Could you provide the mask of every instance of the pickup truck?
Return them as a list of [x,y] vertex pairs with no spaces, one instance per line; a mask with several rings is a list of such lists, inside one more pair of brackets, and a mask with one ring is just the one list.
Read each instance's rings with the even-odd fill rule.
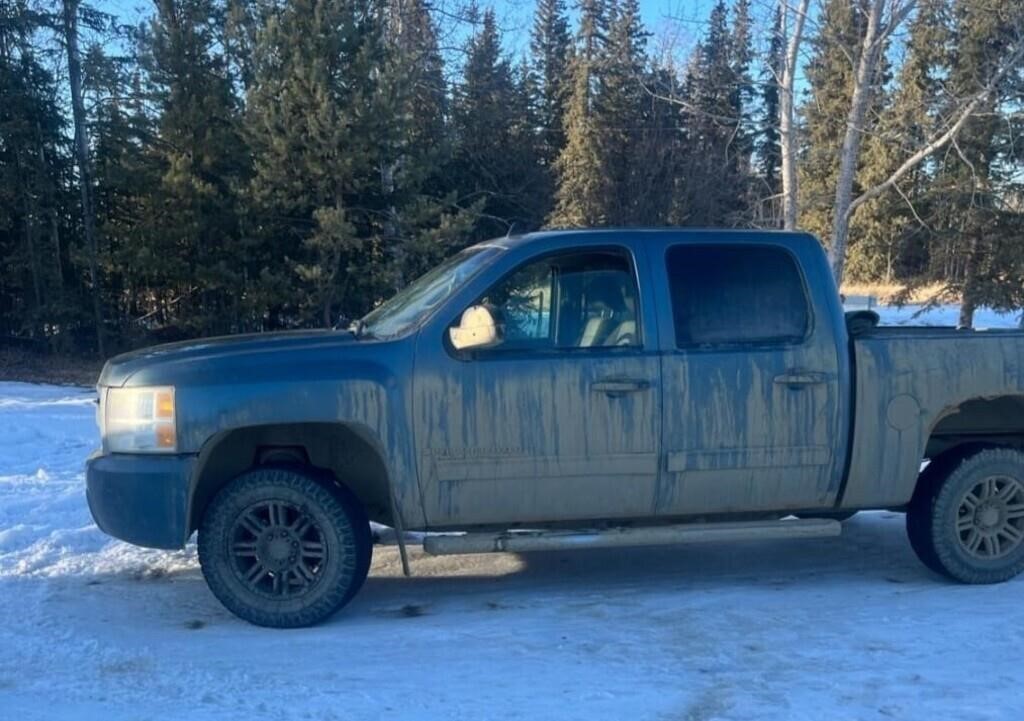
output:
[[804,233],[674,230],[550,231],[493,240],[460,251],[344,330],[299,331],[196,340],[127,353],[107,361],[98,383],[102,447],[87,463],[87,497],[99,528],[134,545],[181,549],[197,530],[199,562],[210,589],[231,612],[255,624],[282,627],[310,625],[328,617],[357,594],[370,568],[374,522],[394,528],[407,573],[407,532],[419,530],[427,553],[478,553],[838,534],[842,518],[864,508],[905,511],[909,541],[926,568],[962,583],[1007,581],[1024,567],[1024,332],[884,327],[871,312],[845,314],[821,245]]

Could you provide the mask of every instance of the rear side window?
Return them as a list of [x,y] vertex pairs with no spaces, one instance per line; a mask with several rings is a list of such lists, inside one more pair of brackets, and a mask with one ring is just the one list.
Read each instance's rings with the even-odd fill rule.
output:
[[792,256],[783,249],[766,246],[738,245],[675,245],[667,251],[666,258],[677,347],[681,348],[705,345],[794,342],[804,338],[809,326],[809,307],[800,273]]

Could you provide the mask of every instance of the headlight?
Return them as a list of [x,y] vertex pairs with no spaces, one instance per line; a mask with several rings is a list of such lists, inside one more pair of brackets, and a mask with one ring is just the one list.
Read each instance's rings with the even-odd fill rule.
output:
[[176,452],[175,396],[173,387],[139,387],[135,388],[108,388],[104,401],[102,430],[106,450],[110,452]]

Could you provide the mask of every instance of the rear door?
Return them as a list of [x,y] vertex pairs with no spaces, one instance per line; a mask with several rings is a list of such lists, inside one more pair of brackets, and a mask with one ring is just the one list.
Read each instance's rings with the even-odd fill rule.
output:
[[818,319],[797,255],[783,244],[745,240],[706,242],[708,237],[695,234],[685,239],[665,242],[651,252],[651,264],[661,276],[659,305],[662,345],[664,472],[658,494],[658,512],[663,515],[811,508],[831,502],[842,470],[845,426],[842,420],[841,363],[830,319]]

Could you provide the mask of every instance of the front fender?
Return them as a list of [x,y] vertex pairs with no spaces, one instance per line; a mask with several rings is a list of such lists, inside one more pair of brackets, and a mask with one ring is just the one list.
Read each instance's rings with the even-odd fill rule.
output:
[[408,400],[411,396],[411,369],[405,360],[412,355],[393,351],[382,355],[385,362],[359,358],[290,358],[288,353],[277,354],[267,363],[251,363],[235,368],[204,368],[201,377],[165,379],[160,382],[175,384],[179,449],[182,453],[199,454],[215,445],[217,438],[233,430],[260,426],[319,423],[344,425],[357,429],[378,452],[385,463],[397,510],[410,526],[422,524],[422,507],[416,472],[413,435]]

